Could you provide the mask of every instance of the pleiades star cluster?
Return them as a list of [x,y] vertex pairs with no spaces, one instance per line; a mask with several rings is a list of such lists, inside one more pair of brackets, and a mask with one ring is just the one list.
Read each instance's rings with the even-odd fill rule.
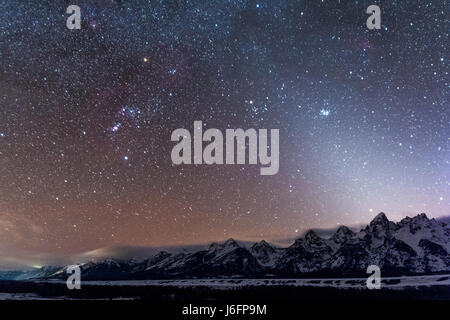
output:
[[[109,0],[33,1],[0,0],[0,266],[13,266],[48,263],[53,258],[113,246],[153,246],[198,244],[229,238],[251,241],[264,239],[279,244],[287,243],[308,229],[364,224],[382,210],[393,220],[425,211],[430,218],[450,214],[450,129],[448,57],[449,7],[445,1],[242,0],[154,1]],[[177,127],[191,130],[196,119],[207,128],[276,128],[280,130],[280,167],[277,175],[261,176],[256,165],[175,166],[169,157],[174,144],[169,137]],[[373,4],[381,7],[381,29],[368,30],[366,8]],[[66,27],[68,5],[81,7],[81,30],[71,30]]]

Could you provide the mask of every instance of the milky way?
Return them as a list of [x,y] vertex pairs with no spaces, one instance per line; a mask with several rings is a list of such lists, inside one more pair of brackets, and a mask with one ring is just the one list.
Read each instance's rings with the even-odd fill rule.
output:
[[[443,1],[311,1],[224,1],[31,1],[0,0],[0,121],[0,262],[11,263],[32,256],[70,254],[115,245],[149,246],[189,244],[228,239],[283,241],[311,227],[325,228],[365,223],[382,210],[393,220],[424,211],[432,218],[450,214],[450,128],[448,60],[448,8]],[[273,176],[261,176],[257,165],[174,166],[171,161],[171,132],[179,127],[192,130],[193,120],[201,121],[209,128],[275,128],[280,130],[280,172]],[[382,29],[368,31],[366,7],[378,3],[382,10]],[[81,6],[82,30],[68,30],[66,9],[71,3]]]

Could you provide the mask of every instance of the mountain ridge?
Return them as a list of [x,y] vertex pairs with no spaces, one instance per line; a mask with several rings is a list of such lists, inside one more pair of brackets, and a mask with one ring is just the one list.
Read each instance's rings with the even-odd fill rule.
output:
[[[90,262],[80,265],[83,280],[134,280],[153,279],[230,277],[243,278],[270,277],[353,276],[365,276],[367,266],[375,264],[381,268],[383,275],[406,275],[446,273],[450,271],[450,225],[428,217],[423,213],[411,218],[407,217],[396,223],[389,220],[384,213],[380,213],[364,228],[357,233],[344,226],[339,227],[330,238],[323,238],[311,229],[304,236],[295,240],[293,244],[285,248],[276,247],[263,240],[254,244],[249,249],[231,238],[222,243],[214,242],[205,248],[189,252],[171,253],[162,251],[144,260],[128,260],[108,259],[98,262]],[[62,267],[46,267],[41,270],[17,276],[18,279],[67,279],[66,266]]]

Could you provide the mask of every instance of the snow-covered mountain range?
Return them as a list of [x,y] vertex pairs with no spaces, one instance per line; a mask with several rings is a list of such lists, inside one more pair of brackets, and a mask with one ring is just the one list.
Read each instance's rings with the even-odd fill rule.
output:
[[[330,238],[321,238],[314,231],[310,231],[286,248],[275,247],[264,240],[254,244],[249,248],[232,239],[219,243],[213,243],[204,249],[177,253],[162,251],[146,259],[120,260],[109,259],[99,262],[89,262],[81,265],[83,280],[131,280],[150,279],[240,277],[248,278],[273,277],[300,277],[323,276],[345,277],[352,276],[365,276],[368,265],[379,265],[383,275],[406,275],[448,273],[450,269],[450,224],[432,219],[428,219],[424,213],[411,218],[407,217],[397,223],[388,220],[384,213],[380,213],[362,230],[355,232],[344,226],[339,227]],[[8,275],[0,273],[0,278],[19,279],[67,279],[66,267],[45,267],[34,271],[22,272],[12,272]]]

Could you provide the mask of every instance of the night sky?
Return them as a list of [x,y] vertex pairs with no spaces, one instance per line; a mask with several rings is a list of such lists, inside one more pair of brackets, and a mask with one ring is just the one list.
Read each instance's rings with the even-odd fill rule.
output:
[[[284,1],[278,0],[116,1],[30,1],[0,0],[0,265],[41,264],[48,257],[68,255],[115,245],[145,246],[186,245],[232,238],[249,241],[264,240],[277,242],[298,237],[308,228],[332,228],[342,224],[350,226],[367,223],[381,210],[393,221],[425,211],[430,218],[450,214],[450,131],[448,45],[448,8],[445,1],[354,1],[348,0]],[[171,132],[179,127],[193,131],[193,120],[203,121],[206,128],[280,129],[280,171],[274,176],[260,176],[260,165],[172,165],[170,154],[175,143],[170,141]],[[382,30],[367,30],[365,9],[372,4],[381,5]],[[81,6],[82,30],[68,30],[66,9],[71,3]]]

